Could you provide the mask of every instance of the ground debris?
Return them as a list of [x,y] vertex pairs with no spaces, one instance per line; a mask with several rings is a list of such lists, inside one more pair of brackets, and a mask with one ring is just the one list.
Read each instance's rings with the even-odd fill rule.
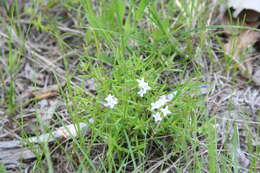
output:
[[29,63],[26,63],[24,69],[24,74],[25,78],[26,78],[35,83],[39,85],[44,85],[44,75],[39,72],[37,72],[31,67]]
[[224,51],[227,56],[230,56],[238,67],[242,75],[248,79],[252,81],[257,85],[259,85],[257,80],[255,76],[257,76],[257,69],[260,67],[254,67],[254,63],[258,58],[254,61],[251,54],[252,50],[251,47],[257,43],[260,39],[260,33],[257,29],[260,25],[259,17],[260,17],[259,7],[252,5],[260,2],[253,0],[239,3],[236,1],[230,0],[228,5],[234,10],[228,9],[221,14],[222,18],[219,23],[224,26],[223,31],[227,40],[224,46]]
[[30,102],[33,98],[35,101],[45,99],[51,98],[59,95],[58,94],[59,89],[63,86],[57,85],[53,85],[45,88],[40,88],[36,89],[34,88],[30,88],[24,91],[21,95],[17,96],[16,100],[16,104],[22,107],[23,107],[30,103]]
[[256,70],[252,78],[252,79],[255,83],[256,85],[260,86],[260,68]]
[[[71,124],[64,126],[60,127],[54,131],[50,133],[42,134],[43,135],[28,138],[26,141],[13,140],[9,141],[0,141],[0,163],[4,164],[7,169],[12,168],[19,167],[25,162],[29,160],[37,158],[36,157],[36,156],[33,151],[32,151],[26,147],[29,144],[40,144],[53,142],[56,140],[65,139],[67,140],[77,136],[79,132],[83,133],[87,133],[88,125],[84,123],[80,123],[78,124]],[[36,150],[37,148],[33,149]]]

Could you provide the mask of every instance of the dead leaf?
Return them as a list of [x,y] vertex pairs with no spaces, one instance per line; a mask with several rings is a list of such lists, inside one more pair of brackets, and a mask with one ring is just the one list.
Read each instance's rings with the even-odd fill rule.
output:
[[257,42],[260,38],[260,32],[252,30],[245,30],[240,33],[238,37],[232,38],[231,38],[227,41],[229,42],[224,45],[224,50],[228,55],[232,56],[233,60],[238,64],[241,70],[244,74],[251,75],[253,70],[253,68],[250,62],[245,60],[244,62],[240,62],[239,58],[245,49]]
[[253,10],[260,13],[260,1],[258,0],[229,0],[228,3],[229,8],[231,8],[231,7],[235,9],[235,13],[234,11],[233,15],[235,18],[239,15],[242,10],[246,9]]
[[255,30],[254,29],[260,27],[260,1],[251,0],[247,1],[235,0],[228,0],[228,6],[234,8],[236,12],[233,12],[233,17],[228,15],[230,12],[225,12],[221,21],[221,25],[229,25],[244,26],[252,28],[252,29],[238,28],[229,28],[229,27],[222,29],[227,37],[227,41],[224,45],[224,49],[225,53],[233,59],[238,66],[243,76],[249,79],[252,79],[253,71],[254,71],[252,63],[252,58],[247,54],[246,50],[260,40],[260,32]]
[[253,22],[257,22],[259,21],[260,13],[253,10],[244,10],[239,14],[238,18],[242,20],[242,21],[245,20],[245,23],[250,24],[255,23]]

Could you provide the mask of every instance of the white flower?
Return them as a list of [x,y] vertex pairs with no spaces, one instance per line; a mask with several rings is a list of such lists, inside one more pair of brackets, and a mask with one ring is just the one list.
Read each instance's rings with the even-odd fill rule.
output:
[[157,102],[151,103],[151,110],[158,109],[166,104],[172,100],[173,98],[177,93],[176,91],[174,92],[173,92],[167,95],[163,95],[159,97],[159,100],[155,101]]
[[167,97],[168,102],[172,100],[177,93],[177,91],[175,91],[171,93],[166,95],[166,99]]
[[142,98],[146,92],[146,90],[141,89],[138,91],[138,96],[139,94]]
[[168,100],[166,95],[163,95],[159,97],[159,99],[162,103],[166,104],[169,100]]
[[94,123],[94,119],[93,118],[89,118],[88,120],[90,124],[93,124]]
[[139,94],[142,98],[144,94],[149,90],[151,90],[151,88],[148,84],[148,83],[144,81],[144,78],[140,79],[142,80],[138,79],[137,80],[138,84],[140,91],[139,89],[138,96]]
[[165,95],[161,96],[160,95],[160,99],[153,103],[151,103],[151,108],[152,110],[157,109],[165,105],[168,101],[169,100],[167,100]]
[[112,95],[110,94],[104,99],[108,102],[103,105],[106,107],[110,107],[112,110],[117,103],[118,105],[118,99]]
[[153,103],[151,103],[151,110],[154,110],[159,108],[165,104],[166,103],[162,102],[162,100],[159,100]]
[[157,122],[162,120],[162,117],[161,117],[159,112],[158,112],[154,114],[152,114],[152,115],[156,123]]
[[169,110],[167,105],[165,108],[161,108],[160,111],[164,114],[162,115],[166,116],[172,112],[170,111]]
[[144,81],[144,78],[140,79],[142,80],[138,79],[137,78],[138,85],[139,87],[147,90],[148,89],[149,91],[150,88],[147,82]]

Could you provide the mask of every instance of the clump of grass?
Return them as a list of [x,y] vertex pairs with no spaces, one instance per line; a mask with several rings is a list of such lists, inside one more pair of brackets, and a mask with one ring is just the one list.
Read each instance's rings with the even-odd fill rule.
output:
[[[201,82],[192,80],[192,76],[196,78],[201,73],[195,69],[191,71],[189,64],[192,58],[193,46],[189,40],[194,35],[190,32],[183,32],[182,28],[187,31],[192,30],[191,19],[187,19],[182,15],[176,18],[179,8],[169,8],[177,5],[171,1],[166,5],[162,3],[143,1],[139,3],[112,1],[116,4],[101,2],[94,5],[88,1],[81,1],[88,20],[86,40],[87,46],[92,39],[96,53],[90,55],[97,59],[88,59],[88,53],[82,59],[82,63],[79,68],[83,78],[95,78],[97,85],[94,98],[87,96],[80,90],[74,90],[69,97],[75,103],[70,114],[75,122],[88,122],[89,119],[93,119],[94,123],[90,125],[92,132],[90,138],[82,143],[78,150],[85,149],[88,155],[80,154],[90,166],[85,168],[98,172],[123,172],[134,171],[141,172],[147,170],[163,170],[168,168],[171,163],[175,164],[173,170],[180,171],[184,169],[182,163],[189,162],[192,166],[186,165],[190,170],[203,167],[200,154],[195,151],[202,142],[198,139],[200,135],[211,141],[215,140],[216,136],[206,133],[212,127],[210,119],[205,111],[205,105],[202,97],[198,95]],[[177,93],[169,104],[169,108],[172,113],[165,117],[159,122],[155,122],[152,115],[156,112],[151,110],[151,105],[161,96],[176,91]],[[210,148],[210,168],[214,173],[216,162],[216,143],[205,144],[204,149]],[[138,94],[138,84],[137,79],[144,78],[151,88],[142,98]],[[112,109],[104,106],[105,98],[110,94],[118,98],[118,104]],[[171,73],[177,76],[170,84],[162,79],[163,73]],[[183,9],[187,11],[189,4],[182,2]],[[95,149],[98,144],[102,146],[98,153]],[[186,15],[194,14],[195,12],[186,11]],[[175,26],[169,25],[174,19]],[[194,2],[194,8],[200,4]],[[90,31],[94,37],[89,36]],[[93,160],[98,160],[96,164]]]
[[[210,137],[210,140],[214,140],[216,136],[211,136],[205,132],[212,127],[206,112],[202,97],[198,93],[201,82],[191,78],[200,78],[200,69],[192,67],[192,61],[194,46],[192,40],[197,37],[190,31],[194,29],[196,21],[200,21],[198,25],[203,26],[202,21],[197,19],[202,15],[197,11],[204,3],[200,4],[196,1],[190,3],[170,1],[166,3],[156,1],[152,2],[143,0],[138,3],[131,1],[113,1],[97,1],[93,3],[89,1],[79,1],[75,3],[64,3],[65,7],[76,12],[79,27],[84,29],[84,53],[81,57],[75,73],[80,73],[80,79],[95,79],[97,85],[94,95],[87,95],[84,90],[75,88],[68,83],[65,98],[74,106],[68,106],[69,115],[73,122],[88,122],[91,118],[95,121],[90,125],[91,135],[86,139],[83,135],[71,142],[73,148],[69,148],[77,156],[66,155],[67,160],[70,160],[76,171],[107,172],[125,172],[134,171],[139,172],[168,169],[173,162],[175,164],[172,170],[181,171],[185,167],[189,170],[202,168],[204,166],[201,160],[202,156],[196,151],[202,142],[198,136]],[[171,113],[158,122],[154,121],[153,115],[156,111],[151,110],[151,104],[158,100],[160,96],[176,92],[177,93],[168,104]],[[151,88],[144,96],[140,98],[137,79],[144,78]],[[118,104],[112,109],[104,106],[105,98],[110,94],[118,98]],[[63,51],[71,48],[56,32],[55,35]],[[215,142],[209,144],[210,152],[216,153]],[[164,73],[171,73],[174,78],[164,80]],[[210,164],[215,164],[215,154],[211,154]],[[64,64],[68,67],[68,61],[64,58]],[[207,151],[207,143],[202,148]],[[215,170],[213,165],[210,170]],[[72,77],[68,75],[68,80]],[[191,164],[183,164],[188,162]]]
[[[143,162],[153,156],[150,149],[156,148],[158,156],[163,157],[163,154],[170,155],[174,163],[178,159],[177,155],[185,155],[190,148],[195,139],[190,136],[196,134],[202,127],[198,127],[198,122],[206,119],[205,114],[200,111],[203,106],[201,98],[191,95],[196,92],[199,83],[193,82],[188,82],[181,85],[172,86],[173,91],[166,91],[171,86],[165,84],[158,84],[158,80],[162,68],[156,68],[151,62],[150,58],[142,59],[136,56],[133,56],[128,59],[122,58],[118,58],[116,63],[112,68],[108,74],[107,70],[100,67],[98,71],[93,70],[92,75],[97,81],[98,85],[95,98],[86,98],[78,99],[78,95],[74,97],[78,104],[74,106],[76,110],[84,110],[85,114],[77,115],[73,114],[73,118],[79,121],[86,121],[93,118],[94,122],[91,126],[92,132],[90,142],[88,145],[89,150],[98,143],[103,143],[106,153],[103,157],[103,167],[101,172],[107,170],[110,172],[116,171],[122,168],[129,171],[138,170],[142,167],[143,171],[149,164]],[[155,102],[160,96],[174,92],[178,92],[169,103],[169,108],[172,113],[163,118],[161,122],[155,122],[152,116],[151,103]],[[138,94],[138,86],[137,79],[143,78],[147,81],[152,89],[150,90],[141,98]],[[104,106],[105,97],[110,94],[114,95],[118,100],[118,104],[112,109]],[[167,159],[159,168],[167,168],[165,164],[169,161]]]

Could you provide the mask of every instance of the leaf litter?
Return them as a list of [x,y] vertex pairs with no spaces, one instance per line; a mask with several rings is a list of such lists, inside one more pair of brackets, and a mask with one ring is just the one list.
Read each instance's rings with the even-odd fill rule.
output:
[[[35,152],[42,153],[36,148],[41,147],[36,145],[34,151],[27,145],[30,143],[36,143],[40,144],[46,141],[49,145],[55,141],[63,143],[74,137],[76,137],[77,133],[86,132],[86,124],[73,124],[69,119],[68,112],[60,94],[60,90],[65,86],[65,68],[62,59],[66,56],[70,57],[68,60],[71,74],[75,68],[78,57],[82,50],[74,49],[73,53],[69,48],[68,52],[62,51],[59,47],[56,40],[51,37],[48,32],[40,31],[33,27],[29,28],[27,21],[30,21],[30,16],[24,15],[24,10],[22,16],[23,20],[16,22],[24,28],[30,30],[25,40],[19,37],[19,33],[11,27],[11,23],[0,23],[0,92],[0,163],[5,165],[9,172],[19,172],[19,170],[29,171],[31,166],[35,164]],[[79,39],[84,32],[68,27],[72,19],[68,18],[69,24],[65,20],[60,28],[62,32],[68,32],[67,36],[71,38],[71,46],[79,43]],[[8,67],[8,57],[11,49],[7,44],[11,42],[12,46],[11,51],[24,50],[21,54],[23,56],[14,60],[18,61],[15,63],[14,72],[10,73]],[[89,94],[88,90],[95,90],[95,80],[82,79],[77,77],[71,80],[71,85],[78,86],[85,85],[86,89],[85,91]],[[7,103],[8,90],[12,82],[14,87],[13,94],[14,94],[13,101],[15,106],[15,110],[13,114],[9,115]],[[39,126],[39,122],[38,117],[42,122],[49,129],[48,133]],[[24,2],[19,4],[21,10],[32,2]],[[1,18],[5,16],[5,10],[0,7]],[[64,12],[64,9],[59,8],[53,11],[59,13]],[[25,138],[29,141],[24,141],[21,136],[25,134],[29,136]],[[12,2],[6,2],[11,6]],[[55,61],[52,57],[58,57]],[[63,162],[62,158],[57,157],[59,159]],[[80,34],[80,37],[75,35]],[[20,123],[23,123],[22,128]]]
[[[239,26],[235,29],[234,27],[233,29],[228,27],[223,29],[225,34],[228,38],[227,43],[224,44],[224,50],[226,54],[232,58],[234,62],[238,65],[242,75],[252,81],[258,86],[260,82],[259,74],[260,66],[254,67],[253,64],[258,61],[259,61],[259,57],[253,60],[248,49],[251,48],[260,41],[260,31],[258,30],[260,26],[260,1],[256,0],[242,1],[238,0],[228,0],[228,8],[222,18],[220,22],[223,25],[232,25]],[[234,10],[232,12],[231,8]]]

